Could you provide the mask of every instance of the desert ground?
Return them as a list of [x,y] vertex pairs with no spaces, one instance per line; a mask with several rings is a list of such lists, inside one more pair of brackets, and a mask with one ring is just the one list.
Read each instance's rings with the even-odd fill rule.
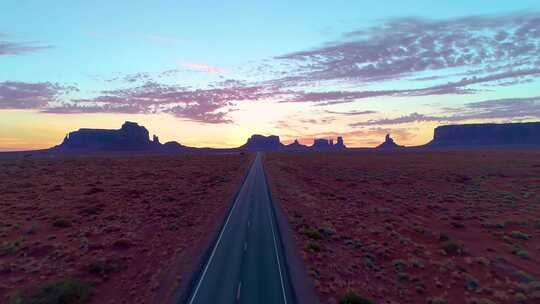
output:
[[299,246],[322,303],[470,303],[480,304],[503,303],[540,303],[540,151],[482,151],[366,153],[272,153],[267,155],[265,163],[275,200],[281,204],[293,228]]
[[139,156],[129,157],[65,157],[0,159],[0,303],[29,303],[38,298],[44,303],[106,303],[162,303],[174,288],[182,282],[182,277],[205,245],[212,231],[218,228],[253,155],[224,155]]

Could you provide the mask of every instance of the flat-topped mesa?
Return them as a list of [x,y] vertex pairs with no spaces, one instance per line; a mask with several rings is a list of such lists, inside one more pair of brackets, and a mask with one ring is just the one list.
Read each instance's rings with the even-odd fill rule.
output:
[[249,150],[255,151],[274,150],[279,149],[283,147],[283,145],[280,141],[279,136],[272,135],[268,136],[258,135],[260,134],[255,134],[250,137],[245,144],[239,148]]
[[119,130],[101,129],[92,129],[82,128],[77,131],[71,132],[66,136],[61,144],[54,148],[62,150],[148,150],[156,148],[160,146],[159,140],[156,135],[151,142],[149,138],[149,133],[146,128],[135,123],[126,121]]
[[395,141],[391,138],[390,134],[387,134],[383,143],[376,147],[376,149],[388,150],[395,149],[399,149],[404,147],[395,143]]
[[312,146],[309,147],[312,149],[324,150],[333,149],[343,149],[347,147],[344,144],[343,139],[340,135],[340,137],[337,137],[337,141],[334,145],[333,139],[314,139],[314,142]]
[[311,147],[311,148],[316,149],[326,149],[331,148],[330,141],[327,139],[314,139],[314,141]]
[[514,146],[518,145],[531,146],[540,146],[540,122],[535,122],[531,123],[517,123],[495,124],[477,124],[440,126],[435,129],[434,134],[434,139],[426,145],[429,147],[437,147],[462,146],[466,147],[489,146]]

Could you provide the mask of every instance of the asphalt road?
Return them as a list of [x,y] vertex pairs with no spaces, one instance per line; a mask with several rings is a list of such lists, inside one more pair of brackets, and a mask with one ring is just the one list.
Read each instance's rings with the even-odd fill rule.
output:
[[216,243],[189,300],[188,304],[229,303],[268,304],[286,303],[290,304],[294,303],[291,288],[280,242],[274,214],[271,204],[260,153],[258,153],[254,162],[220,233]]

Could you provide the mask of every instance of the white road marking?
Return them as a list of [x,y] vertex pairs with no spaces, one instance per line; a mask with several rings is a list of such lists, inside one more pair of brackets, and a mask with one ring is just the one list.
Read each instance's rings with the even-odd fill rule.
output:
[[[203,271],[203,273],[197,285],[189,304],[193,303],[196,297],[201,284],[204,279],[210,264],[211,264],[213,258],[217,248],[219,245],[223,234],[226,228],[233,213],[236,208],[239,197],[237,197],[231,210],[217,240],[216,244],[213,249],[210,257]],[[251,177],[253,171],[251,167],[249,172],[246,181]],[[243,183],[242,187],[245,185]],[[255,162],[253,165],[254,166]]]
[[244,244],[244,251],[248,251],[247,250],[248,245],[246,241]]
[[268,205],[269,212],[270,218],[269,216],[270,221],[270,225],[271,227],[274,244],[276,259],[277,261],[280,278],[284,303],[287,304],[287,301],[285,291],[284,284],[279,257],[277,246],[276,238],[273,225],[272,216],[272,211],[271,213],[270,205]]
[[238,302],[240,301],[240,297],[241,293],[242,282],[239,282],[238,289],[237,287],[236,301]]

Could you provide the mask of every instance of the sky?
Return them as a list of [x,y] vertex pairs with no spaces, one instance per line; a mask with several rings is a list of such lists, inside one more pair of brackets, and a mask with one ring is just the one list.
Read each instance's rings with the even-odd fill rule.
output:
[[144,125],[163,142],[174,140],[186,145],[201,147],[234,147],[243,144],[251,134],[279,135],[285,144],[294,140],[309,144],[316,138],[331,138],[342,135],[347,145],[353,147],[371,147],[381,143],[388,132],[401,145],[420,145],[430,141],[437,125],[470,123],[539,121],[540,114],[540,2],[535,0],[495,1],[427,1],[304,1],[88,1],[4,0],[0,5],[0,151],[47,148],[60,143],[66,133],[81,128],[119,128],[126,119]]

